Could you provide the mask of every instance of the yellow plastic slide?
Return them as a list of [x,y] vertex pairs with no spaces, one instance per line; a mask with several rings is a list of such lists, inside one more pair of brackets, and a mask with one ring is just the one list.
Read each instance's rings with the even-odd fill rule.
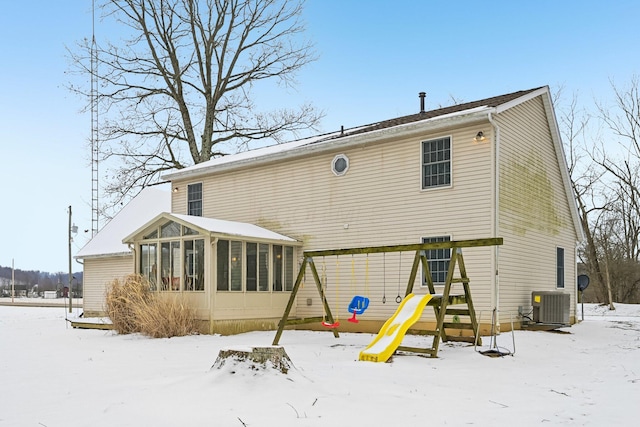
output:
[[386,362],[398,347],[402,341],[408,329],[419,320],[422,314],[423,309],[431,298],[431,294],[427,294],[421,297],[411,293],[405,297],[393,316],[384,323],[377,336],[367,348],[360,352],[359,360],[363,361],[382,362]]

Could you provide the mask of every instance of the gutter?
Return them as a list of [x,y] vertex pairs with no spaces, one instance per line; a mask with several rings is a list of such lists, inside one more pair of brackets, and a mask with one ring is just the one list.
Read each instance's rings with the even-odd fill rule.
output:
[[79,263],[83,263],[78,260],[94,259],[103,258],[116,257],[114,256],[121,257],[128,256],[132,255],[132,252],[113,252],[111,253],[94,254],[86,255],[78,255],[74,256],[74,259]]

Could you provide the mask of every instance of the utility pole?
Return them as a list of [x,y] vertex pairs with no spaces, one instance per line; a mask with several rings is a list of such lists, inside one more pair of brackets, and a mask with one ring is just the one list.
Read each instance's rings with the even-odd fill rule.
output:
[[69,304],[69,313],[72,313],[72,259],[71,246],[72,238],[71,234],[72,230],[72,208],[70,204],[69,208],[68,231],[68,282]]
[[72,226],[72,207],[69,205],[68,239],[68,275],[69,273],[68,281],[69,303],[69,313],[72,313],[72,282],[73,278],[72,271],[72,257],[71,244],[73,240],[72,234],[77,234],[78,227],[74,224]]

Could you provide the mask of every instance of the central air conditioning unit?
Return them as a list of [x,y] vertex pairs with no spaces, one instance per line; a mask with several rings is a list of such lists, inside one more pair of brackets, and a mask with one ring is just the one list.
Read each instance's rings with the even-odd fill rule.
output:
[[538,323],[570,325],[570,294],[557,291],[534,291],[532,294],[533,318],[534,322]]

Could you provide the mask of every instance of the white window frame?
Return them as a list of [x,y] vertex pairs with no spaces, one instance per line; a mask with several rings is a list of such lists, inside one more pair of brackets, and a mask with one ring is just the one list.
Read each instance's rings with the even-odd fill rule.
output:
[[[175,222],[169,227],[169,223],[160,224],[153,232],[147,233],[147,237],[137,245],[139,255],[137,259],[136,271],[148,277],[151,283],[151,290],[162,292],[205,292],[206,283],[202,277],[203,289],[187,289],[188,274],[186,270],[186,264],[188,252],[185,248],[185,241],[193,241],[194,248],[191,252],[196,260],[196,241],[205,241],[205,236],[198,233],[186,233],[189,228]],[[148,258],[144,267],[148,270],[150,264],[152,271],[143,271],[142,250],[143,245],[155,245],[155,263],[151,264],[152,258]],[[163,265],[163,244],[168,244],[169,253],[166,260],[169,265]],[[203,243],[203,260],[206,259],[206,245]],[[176,277],[180,279],[176,288],[173,281]],[[200,270],[204,276],[205,264]],[[165,277],[163,273],[170,274]],[[179,227],[177,233],[175,227]],[[194,263],[194,268],[198,266]],[[166,284],[163,279],[167,280]]]
[[[268,243],[250,240],[243,241],[224,238],[216,241],[215,261],[216,271],[214,275],[216,282],[214,289],[218,292],[223,292],[272,293],[291,292],[295,281],[296,269],[296,246],[276,243]],[[232,242],[238,242],[242,243],[240,260],[242,263],[241,272],[241,289],[231,289],[231,248]],[[229,250],[227,256],[227,270],[228,272],[226,289],[219,289],[218,285],[218,244],[221,240],[229,243]],[[257,263],[256,280],[256,290],[247,290],[247,244],[257,244],[257,252],[256,259]],[[267,276],[267,290],[260,286],[263,285],[260,262],[261,249],[265,244],[268,248],[265,273]],[[275,246],[282,247],[281,258],[280,276],[278,280],[281,286],[276,290],[275,265],[276,261],[274,251]]]
[[[342,176],[346,174],[348,171],[350,166],[350,162],[348,157],[344,154],[337,154],[332,160],[331,165],[331,169],[334,175],[338,176]],[[336,168],[336,162],[340,160],[344,160],[345,164],[346,163],[345,167],[342,171],[338,171]]]
[[556,247],[556,289],[565,289],[566,285],[565,280],[566,266],[566,262],[565,249],[562,247]]
[[[420,141],[420,175],[421,179],[420,186],[422,191],[450,188],[453,186],[453,138],[451,134],[439,137]],[[449,139],[449,154],[448,161],[449,169],[448,174],[449,182],[444,184],[440,184],[425,186],[425,166],[444,162],[438,161],[425,163],[424,159],[425,153],[424,148],[426,143],[433,143],[441,140],[445,140]]]
[[[203,216],[203,205],[204,191],[202,182],[198,182],[196,183],[192,183],[187,185],[187,215],[198,216]],[[190,196],[192,195],[190,191],[191,187],[195,186],[200,185],[200,198],[191,200]],[[191,204],[195,202],[199,202],[200,204],[199,211],[199,215],[192,214]]]

